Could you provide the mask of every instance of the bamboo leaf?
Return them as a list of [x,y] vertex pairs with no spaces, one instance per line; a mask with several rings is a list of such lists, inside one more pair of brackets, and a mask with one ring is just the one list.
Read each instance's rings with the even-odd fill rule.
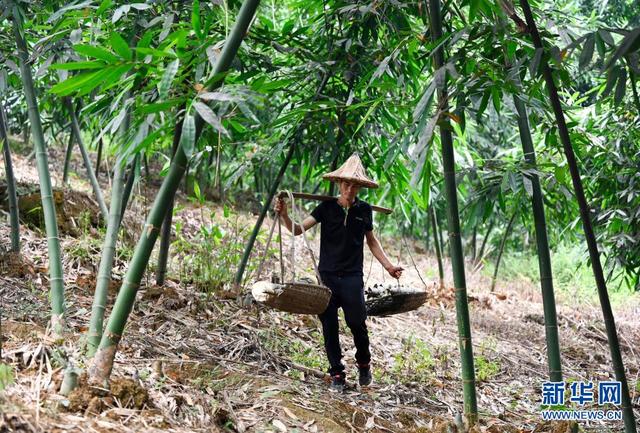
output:
[[187,114],[185,117],[182,128],[180,140],[180,145],[188,160],[193,154],[195,146],[195,125],[194,116],[191,114]]
[[434,94],[435,88],[435,80],[432,80],[423,94],[421,98],[413,112],[413,120],[415,121],[422,116],[422,114],[425,110],[431,103]]
[[148,114],[166,111],[184,102],[184,98],[177,98],[157,103],[147,104],[143,106],[136,110],[137,111],[143,114]]
[[112,49],[119,55],[126,60],[132,60],[132,52],[127,43],[118,32],[112,32],[110,36],[110,40]]
[[101,61],[81,61],[79,62],[74,62],[55,64],[50,66],[51,69],[58,70],[76,70],[95,69],[99,69],[103,68],[108,65]]
[[395,53],[391,53],[391,54],[384,58],[374,72],[370,80],[369,85],[371,85],[376,79],[380,77],[387,71],[389,66],[389,62],[394,54]]
[[595,45],[595,37],[592,33],[585,41],[582,52],[579,59],[579,65],[580,69],[585,69],[590,63],[592,59],[594,51]]
[[96,15],[99,16],[107,9],[112,6],[113,2],[112,0],[103,0],[100,4],[100,5],[96,11]]
[[158,37],[159,42],[161,42],[169,35],[174,19],[174,13],[170,13],[166,15],[163,25],[162,30]]
[[481,0],[470,0],[469,5],[469,21],[472,22],[474,21],[477,15],[479,9],[480,3]]
[[18,75],[20,74],[20,70],[16,63],[9,59],[4,58],[4,64],[13,72]]
[[200,15],[200,11],[199,0],[194,0],[193,3],[191,19],[192,27],[197,37],[201,39],[202,35]]
[[158,89],[160,99],[164,99],[166,98],[172,83],[172,82],[176,75],[179,67],[180,61],[178,58],[168,65],[159,84]]
[[71,5],[67,5],[57,10],[52,14],[51,14],[47,20],[47,23],[51,23],[54,22],[68,11],[73,10],[82,9],[90,6],[94,2],[90,1],[87,1]]
[[203,100],[208,101],[216,100],[217,101],[233,101],[237,99],[237,98],[227,93],[221,92],[205,92],[197,95],[197,97]]
[[34,76],[35,78],[39,78],[45,75],[48,70],[51,66],[52,60],[53,62],[54,57],[55,56],[51,55],[43,62],[36,72]]
[[536,50],[534,55],[529,66],[529,71],[532,78],[536,77],[538,72],[543,53],[543,49],[541,48],[536,49]]
[[238,106],[244,115],[249,119],[256,123],[260,123],[260,121],[247,104],[242,101],[238,101]]
[[629,52],[637,50],[640,46],[640,26],[630,31],[624,38],[619,46],[605,66],[604,69],[609,69],[619,58],[624,56],[628,54]]
[[496,113],[500,113],[501,103],[501,93],[497,87],[493,86],[491,89],[492,102]]
[[95,77],[105,73],[105,69],[94,72],[89,72],[71,77],[62,82],[55,85],[50,89],[50,92],[57,94],[61,96],[65,96],[79,89],[83,85],[91,80]]
[[128,13],[130,9],[131,6],[128,4],[124,4],[126,5],[121,6],[116,9],[112,18],[112,23],[116,23],[122,16],[124,14]]
[[478,109],[477,114],[478,118],[483,114],[489,102],[489,98],[491,97],[491,93],[490,89],[486,89],[484,93]]
[[609,73],[606,85],[602,94],[603,97],[607,97],[613,88],[620,73],[620,68],[618,67],[614,67]]
[[526,192],[529,197],[532,197],[533,195],[533,188],[531,179],[525,176],[523,176],[522,181],[523,179],[523,184]]
[[599,29],[597,34],[601,37],[604,42],[611,46],[614,46],[615,44],[614,40],[609,31],[603,29]]
[[357,127],[352,136],[355,136],[357,133],[366,122],[367,120],[375,110],[381,101],[382,100],[376,100],[370,107],[359,123]]
[[111,125],[110,129],[110,133],[112,134],[116,132],[120,126],[126,115],[127,111],[127,107],[125,105],[114,119]]
[[104,74],[99,76],[94,79],[87,82],[80,88],[78,95],[80,96],[85,95],[92,91],[96,87],[101,84],[105,82],[108,84],[112,84],[116,83],[120,76],[128,71],[134,65],[128,64],[119,66],[107,68],[103,69]]
[[87,56],[106,61],[108,63],[114,63],[119,61],[118,57],[113,54],[104,48],[92,45],[85,45],[79,44],[73,46],[74,50],[78,53]]
[[227,130],[223,126],[220,120],[216,114],[204,103],[200,102],[195,102],[193,105],[196,110],[201,117],[216,130],[228,136],[230,135]]
[[431,141],[437,124],[442,114],[442,110],[439,110],[429,121],[426,126],[426,127],[419,131],[419,138],[415,149],[412,153],[413,158],[417,158],[424,153],[426,155],[425,149]]
[[626,82],[627,74],[625,69],[620,69],[619,77],[617,83],[614,96],[614,104],[619,105],[622,101],[625,94],[626,88]]

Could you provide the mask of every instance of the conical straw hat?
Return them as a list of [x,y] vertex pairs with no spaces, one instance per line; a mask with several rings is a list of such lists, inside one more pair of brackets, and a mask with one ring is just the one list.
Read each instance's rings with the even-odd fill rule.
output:
[[325,179],[336,182],[343,181],[348,181],[370,188],[378,188],[378,184],[367,176],[365,169],[357,153],[353,153],[341,167],[334,171],[323,175],[323,179]]

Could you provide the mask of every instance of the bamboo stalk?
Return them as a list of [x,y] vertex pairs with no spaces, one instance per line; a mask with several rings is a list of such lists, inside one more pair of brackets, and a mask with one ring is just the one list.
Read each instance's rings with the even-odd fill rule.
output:
[[100,138],[98,144],[96,160],[96,165],[95,174],[96,178],[98,178],[100,173],[101,165],[103,150],[104,145],[102,136]]
[[47,237],[50,283],[50,298],[52,311],[51,318],[52,331],[55,338],[60,338],[65,327],[64,314],[64,285],[60,245],[55,207],[48,164],[47,152],[29,61],[28,49],[24,39],[21,18],[18,7],[14,5],[12,9],[13,19],[13,29],[17,47],[20,64],[20,69],[33,139],[40,186],[40,191],[45,222],[45,229]]
[[[171,163],[168,174],[165,178],[151,208],[145,224],[145,228],[135,248],[133,256],[128,268],[98,348],[89,371],[89,379],[91,383],[107,384],[113,367],[113,363],[118,344],[122,336],[126,322],[133,307],[136,295],[166,212],[166,207],[175,194],[181,180],[186,170],[188,160],[181,143],[178,147],[176,154]],[[260,0],[245,0],[240,9],[236,23],[228,38],[212,72],[213,79],[207,83],[207,89],[212,90],[222,84],[223,75],[229,68],[247,31],[259,4]],[[195,127],[195,144],[205,122],[198,116]]]
[[[167,210],[162,226],[161,238],[160,242],[156,275],[156,284],[163,287],[167,271],[167,266],[169,254],[171,235],[172,218],[174,205],[174,198],[172,197]],[[181,119],[176,126],[173,139],[172,148],[172,158],[174,157],[180,141],[182,130],[183,119]]]
[[[543,55],[541,63],[543,75],[556,120],[559,134],[567,161],[580,211],[580,215],[589,252],[590,260],[598,292],[606,329],[611,357],[616,379],[621,383],[621,395],[623,416],[626,433],[637,433],[637,429],[631,401],[614,318],[608,294],[595,235],[590,217],[590,209],[586,199],[576,159],[561,103],[551,69]],[[534,45],[537,49],[545,49],[536,25],[528,0],[520,0],[528,28],[532,37]]]
[[102,337],[104,314],[106,309],[107,297],[112,275],[113,261],[115,256],[117,239],[121,221],[120,217],[123,199],[124,173],[123,161],[116,159],[113,175],[110,208],[107,223],[107,230],[102,250],[95,292],[87,338],[87,356],[92,357],[95,353]]
[[439,278],[439,287],[444,289],[444,271],[442,255],[441,246],[437,234],[438,230],[434,206],[430,206],[429,213],[431,223],[432,231],[434,234],[433,238],[436,255],[437,262],[438,266]]
[[126,183],[124,188],[122,202],[120,220],[122,221],[128,205],[135,181],[136,177],[136,172],[140,159],[139,154],[136,154],[132,162],[130,163],[128,171]]
[[508,236],[510,234],[513,223],[514,223],[517,212],[514,212],[509,220],[504,234],[503,234],[499,248],[491,284],[491,292],[494,292],[500,265],[502,257]]
[[[556,306],[552,276],[552,270],[542,192],[539,177],[534,173],[530,179],[532,186],[532,204],[536,236],[536,240],[538,256],[545,323],[549,376],[551,381],[558,382],[562,381],[562,375]],[[535,151],[532,140],[526,107],[523,102],[518,96],[514,96],[514,102],[517,113],[518,126],[525,159],[530,166],[537,168]]]
[[[110,206],[107,222],[107,230],[103,244],[89,326],[87,333],[87,357],[93,357],[96,352],[102,337],[104,317],[112,275],[113,263],[116,251],[116,246],[121,223],[121,218],[124,195],[125,162],[122,157],[116,157],[113,174]],[[127,111],[119,132],[120,137],[126,137],[130,124],[131,114]],[[124,144],[118,149],[124,149]]]
[[73,138],[74,134],[70,132],[68,142],[66,149],[64,165],[63,170],[63,182],[66,186],[68,183],[68,177],[70,164],[72,153],[73,145],[74,143]]
[[495,226],[495,219],[494,217],[489,224],[489,226],[481,244],[481,246],[475,261],[475,268],[476,270],[480,268],[479,265],[483,258],[486,247],[492,231]]
[[7,131],[6,113],[1,100],[0,102],[0,141],[2,141],[8,196],[11,233],[11,250],[16,253],[20,253],[20,236],[19,213],[15,179]]
[[[476,393],[474,363],[465,274],[464,259],[460,235],[460,227],[455,174],[455,165],[453,145],[450,122],[448,116],[443,116],[439,126],[444,174],[445,193],[448,206],[447,216],[449,237],[449,245],[456,295],[456,306],[463,385],[464,411],[468,424],[472,427],[477,421],[478,415]],[[429,0],[429,12],[431,37],[434,44],[442,38],[441,0]],[[438,97],[438,107],[444,112],[448,111],[448,93],[446,77],[437,89]],[[434,70],[440,69],[445,63],[444,50],[442,46],[434,52]]]
[[65,104],[69,112],[71,119],[72,132],[78,145],[87,173],[90,182],[104,222],[109,218],[109,211],[104,200],[104,197],[92,166],[91,161],[84,145],[80,129],[79,123],[71,102],[69,98],[65,98]]

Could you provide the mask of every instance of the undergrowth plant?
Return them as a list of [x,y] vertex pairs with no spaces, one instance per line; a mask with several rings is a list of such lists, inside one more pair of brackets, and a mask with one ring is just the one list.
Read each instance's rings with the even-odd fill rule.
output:
[[392,373],[397,376],[404,378],[403,380],[419,382],[429,382],[433,375],[433,370],[435,366],[435,362],[431,350],[426,342],[412,334],[403,340],[402,345],[402,350],[393,356],[394,361],[392,369]]
[[9,365],[4,363],[0,363],[0,391],[4,390],[9,386],[14,383],[15,378],[14,376],[13,367]]
[[[248,235],[250,228],[242,224],[239,214],[226,205],[221,209],[210,210],[204,206],[204,199],[197,194],[195,200],[199,201],[200,217],[200,225],[195,234],[188,234],[187,229],[181,221],[175,221],[176,239],[172,245],[172,249],[175,253],[174,264],[179,263],[177,271],[182,281],[191,281],[201,290],[209,294],[213,294],[223,289],[231,282],[233,277],[232,272],[239,265],[243,251],[243,241]],[[259,259],[258,252],[247,268],[249,275],[253,275],[258,265]],[[268,234],[264,228],[258,236],[257,241],[263,247],[257,251],[263,250]],[[274,256],[278,251],[272,246],[268,254]]]

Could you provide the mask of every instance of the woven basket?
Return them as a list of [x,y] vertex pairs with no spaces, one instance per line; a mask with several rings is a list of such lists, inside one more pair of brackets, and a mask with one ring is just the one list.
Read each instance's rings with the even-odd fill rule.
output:
[[427,298],[427,291],[402,286],[398,287],[393,285],[383,286],[377,284],[365,291],[367,316],[387,316],[411,311],[416,309],[426,302]]
[[276,283],[269,281],[258,281],[252,285],[252,294],[256,301],[273,308],[283,311],[298,314],[312,314],[317,315],[322,313],[326,310],[331,296],[331,292],[329,288],[320,285],[301,282],[283,283]]

